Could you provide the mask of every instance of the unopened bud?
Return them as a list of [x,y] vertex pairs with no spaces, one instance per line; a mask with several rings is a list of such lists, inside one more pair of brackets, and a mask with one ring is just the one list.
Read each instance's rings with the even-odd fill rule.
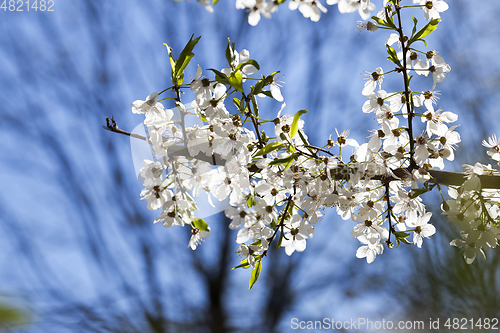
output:
[[451,155],[451,151],[449,149],[445,148],[439,150],[439,156],[443,158],[447,158]]
[[153,93],[149,95],[146,99],[146,103],[150,106],[154,106],[158,101],[158,94],[157,92],[153,92]]

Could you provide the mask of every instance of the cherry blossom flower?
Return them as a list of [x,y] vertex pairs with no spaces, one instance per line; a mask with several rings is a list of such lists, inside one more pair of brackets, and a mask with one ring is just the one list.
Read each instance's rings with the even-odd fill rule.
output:
[[[445,11],[449,8],[448,4],[444,1],[440,0],[421,0],[419,3],[424,12],[425,19],[428,20],[440,18],[440,13]],[[414,0],[413,1],[414,3],[418,3],[418,1]]]
[[281,246],[285,247],[285,251],[288,256],[292,255],[296,251],[301,252],[305,250],[306,246],[306,239],[312,237],[314,230],[314,226],[304,221],[302,221],[300,215],[294,215],[289,225],[290,227],[289,233],[288,231],[282,240]]
[[467,240],[467,234],[461,232],[461,235],[465,240],[455,239],[450,242],[450,245],[461,248],[463,252],[463,257],[467,264],[471,264],[475,261],[476,255],[480,256],[484,260],[486,259],[486,255],[482,248],[477,247],[475,243]]
[[497,161],[500,161],[500,150],[499,146],[500,142],[497,138],[495,134],[490,137],[488,137],[488,141],[484,140],[482,141],[482,145],[487,148],[491,148],[490,149],[487,153],[491,158]]
[[369,19],[371,17],[370,12],[375,9],[375,5],[368,0],[360,0],[362,1],[354,0],[327,0],[327,4],[330,5],[338,4],[338,8],[340,13],[349,13],[353,12],[357,10],[362,19],[365,20]]
[[[245,49],[244,49],[239,52],[238,53],[235,49],[231,48],[231,53],[232,59],[231,64],[231,68],[225,68],[220,71],[228,76],[232,73],[232,68],[235,68],[240,64],[247,62],[250,58],[249,51]],[[243,74],[250,75],[254,74],[258,71],[256,67],[255,66],[251,64],[246,64],[248,65],[243,66],[241,70],[242,70]],[[251,1],[255,1],[253,0],[248,0]]]
[[240,253],[243,257],[247,258],[248,262],[251,266],[255,266],[255,259],[254,255],[262,250],[261,247],[254,245],[247,245],[243,243],[241,243],[236,253]]
[[321,16],[321,12],[326,13],[327,9],[317,0],[291,0],[289,3],[289,9],[292,10],[298,9],[303,15],[306,18],[310,18],[314,22],[318,22]]
[[225,215],[232,220],[229,226],[230,229],[235,229],[239,228],[242,224],[246,227],[250,227],[257,221],[255,217],[255,213],[251,210],[247,208],[243,207],[243,205],[239,205],[236,207],[230,207],[225,210]]
[[198,228],[193,228],[192,231],[192,235],[189,242],[188,247],[191,247],[192,250],[195,250],[201,243],[203,239],[211,235],[209,231],[201,230]]
[[372,93],[366,95],[364,95],[370,99],[366,101],[365,102],[362,107],[362,111],[365,113],[374,113],[379,111],[384,112],[390,111],[391,109],[389,105],[385,104],[385,100],[388,96],[387,92],[383,90],[380,90],[376,93],[372,92]]
[[162,185],[163,181],[161,178],[155,178],[150,178],[150,185],[144,188],[141,192],[141,200],[148,200],[147,207],[150,210],[156,210],[160,208],[164,204],[172,198],[172,192]]
[[358,248],[356,255],[357,258],[366,258],[367,263],[372,263],[375,259],[377,254],[383,254],[383,245],[379,243],[379,239],[375,238],[370,238],[365,235],[362,235],[357,238],[364,245]]
[[366,75],[367,76],[362,93],[365,96],[372,94],[378,85],[380,90],[381,89],[381,85],[383,81],[383,71],[381,67],[377,67],[375,71]]
[[422,216],[418,216],[416,219],[410,218],[405,222],[410,228],[414,228],[413,242],[417,247],[421,248],[423,242],[423,238],[428,238],[435,234],[436,230],[433,225],[428,223],[432,215],[432,212],[427,212]]
[[344,130],[340,135],[335,127],[335,130],[337,134],[337,139],[338,140],[334,141],[334,145],[336,145],[340,147],[350,146],[355,147],[359,147],[359,146],[358,142],[354,139],[349,139],[347,138],[350,133],[350,130]]
[[434,111],[429,109],[423,113],[424,117],[421,118],[422,122],[426,122],[426,131],[429,138],[433,135],[437,135],[440,136],[444,134],[449,128],[443,123],[450,123],[454,122],[458,119],[457,115],[451,112],[445,111],[447,112],[442,112],[442,110]]

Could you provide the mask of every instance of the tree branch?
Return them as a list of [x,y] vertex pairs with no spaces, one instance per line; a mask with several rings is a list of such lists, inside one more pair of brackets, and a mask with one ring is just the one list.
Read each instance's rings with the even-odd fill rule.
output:
[[[460,186],[465,180],[466,173],[453,172],[438,170],[427,170],[432,178],[430,182],[447,186],[453,185]],[[214,154],[215,158],[206,155],[200,152],[195,156],[191,156],[187,148],[179,145],[173,145],[168,148],[169,156],[182,156],[189,157],[210,163],[212,165],[224,165],[225,161],[220,155]],[[147,142],[147,137],[125,131],[119,128],[115,120],[112,118],[106,118],[106,125],[102,125],[103,128],[109,131],[129,136],[143,140]],[[399,168],[391,171],[397,177],[374,176],[370,178],[373,180],[395,181],[408,178],[411,173],[409,168]],[[500,189],[500,176],[488,175],[479,176],[481,183],[482,189]],[[342,180],[349,176],[349,170],[345,167],[331,170],[335,180]],[[254,164],[248,167],[250,172],[257,172],[261,170]]]

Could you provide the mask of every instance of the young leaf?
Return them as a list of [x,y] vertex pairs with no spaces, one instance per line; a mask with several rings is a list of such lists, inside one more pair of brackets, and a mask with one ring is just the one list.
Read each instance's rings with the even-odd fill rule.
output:
[[412,16],[412,17],[414,24],[412,31],[412,36],[414,36],[416,32],[418,21],[415,17]]
[[232,51],[230,39],[228,37],[228,43],[225,52],[226,60],[230,66],[233,60],[233,53]]
[[262,155],[267,154],[270,152],[279,148],[285,144],[284,142],[272,142],[270,143],[261,149],[259,150],[255,156],[259,156]]
[[298,125],[299,120],[301,115],[308,112],[307,110],[299,110],[295,115],[292,124],[290,132],[290,138],[293,138],[297,133],[299,128]]
[[172,53],[172,49],[165,43],[162,43],[166,46],[170,62],[172,70],[172,74],[171,76],[173,85],[174,84],[175,84],[176,79],[174,74],[175,72],[176,63],[173,57]]
[[189,41],[181,52],[175,66],[175,75],[178,77],[183,74],[184,69],[185,69],[191,60],[193,58],[194,54],[192,51],[198,42],[200,40],[201,36],[193,40],[194,34],[193,34],[190,39]]
[[382,19],[377,17],[378,16],[372,16],[371,18],[378,24],[382,26],[388,26],[387,22]]
[[242,73],[240,70],[236,70],[230,74],[229,78],[228,78],[230,85],[238,91],[242,93],[243,93],[242,80],[243,80]]
[[200,230],[206,231],[210,231],[210,229],[208,225],[203,219],[199,218],[195,218],[191,223],[191,226]]
[[424,38],[434,31],[437,27],[440,20],[439,18],[432,20],[428,23],[419,31],[414,35],[412,36],[408,42],[408,46],[415,42],[415,41],[420,40]]
[[232,270],[239,268],[242,268],[246,269],[252,266],[248,263],[248,259],[246,258],[240,261],[240,265],[233,267]]
[[387,59],[391,61],[398,66],[401,67],[400,61],[399,60],[397,56],[397,54],[394,48],[386,44],[387,51],[389,55],[389,56]]
[[284,233],[282,232],[280,232],[280,237],[277,245],[275,249],[275,252],[279,251],[278,250],[281,246],[283,238],[285,238],[284,235]]
[[396,30],[398,29],[394,23],[394,21],[393,16],[396,11],[393,11],[393,15],[389,15],[388,6],[387,6],[384,8],[385,12],[385,16],[387,19],[387,26]]
[[260,275],[261,269],[261,260],[260,260],[255,263],[255,267],[253,268],[250,280],[249,288],[250,290],[257,281]]
[[215,78],[219,83],[226,84],[230,84],[229,79],[225,74],[215,69],[210,68],[209,70],[213,71],[215,74]]
[[295,157],[295,155],[293,154],[285,158],[279,159],[277,159],[269,163],[270,166],[279,164],[283,164],[285,165],[293,161]]
[[410,193],[411,193],[411,198],[415,198],[419,196],[424,193],[425,193],[429,191],[428,186],[428,182],[425,182],[422,188],[418,188],[412,189]]
[[260,67],[256,60],[251,59],[243,63],[241,63],[235,68],[238,70],[242,70],[244,66],[248,65],[252,65],[258,70],[260,70]]
[[256,95],[252,95],[251,99],[254,112],[257,117],[259,116],[259,111],[257,103],[255,96]]
[[243,112],[246,110],[247,110],[245,106],[245,97],[242,93],[242,96],[240,100],[240,105],[239,110]]
[[266,84],[266,80],[264,79],[262,79],[258,81],[257,82],[253,88],[252,91],[253,94],[256,95],[262,92],[262,90]]
[[236,106],[239,111],[240,109],[240,100],[237,98],[233,98],[233,102],[235,106]]
[[309,145],[308,141],[306,139],[302,133],[302,130],[299,130],[298,133],[301,139],[304,144],[305,145]]
[[251,195],[248,195],[246,203],[248,208],[252,207],[253,205],[253,200]]

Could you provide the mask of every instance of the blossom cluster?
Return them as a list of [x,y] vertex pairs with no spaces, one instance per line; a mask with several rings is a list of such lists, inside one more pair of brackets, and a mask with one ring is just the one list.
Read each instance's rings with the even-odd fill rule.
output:
[[[476,255],[484,259],[486,258],[485,251],[498,245],[498,239],[500,239],[500,229],[498,228],[500,224],[500,192],[496,189],[483,188],[481,181],[480,176],[500,176],[500,171],[493,169],[491,165],[487,165],[477,162],[474,166],[470,165],[464,165],[467,173],[467,179],[460,187],[450,187],[448,193],[450,199],[442,204],[443,214],[447,216],[448,221],[453,223],[459,227],[461,239],[452,240],[450,244],[460,248],[467,263],[474,262]],[[488,155],[497,162],[500,161],[499,147],[499,143],[495,135],[482,143],[485,147],[490,148]]]
[[[245,10],[248,14],[248,23],[255,27],[260,21],[262,16],[268,19],[271,19],[273,13],[277,12],[280,5],[284,4],[287,0],[236,0],[235,5],[237,9]],[[347,13],[358,12],[362,20],[367,20],[371,17],[371,13],[376,9],[376,5],[369,0],[326,0],[326,4],[330,6],[337,5],[340,13]],[[322,13],[327,13],[328,9],[318,0],[289,0],[288,7],[291,10],[298,10],[304,17],[309,19],[314,22],[319,21]],[[439,13],[448,9],[447,3],[442,0],[412,0],[414,4],[421,6],[425,16],[426,20],[434,19],[440,17]],[[197,0],[200,4],[204,5],[208,12],[213,12],[213,8],[212,4],[216,4],[218,0],[211,1],[209,0]],[[382,5],[384,8],[390,0],[383,0]],[[383,15],[385,9],[383,9],[376,15]]]
[[[432,190],[437,184],[430,171],[444,168],[444,160],[453,161],[455,147],[461,141],[455,123],[459,116],[437,107],[439,96],[436,85],[445,79],[451,68],[436,50],[425,51],[415,48],[415,42],[420,41],[437,28],[440,13],[449,7],[442,1],[412,1],[423,9],[427,24],[418,31],[417,18],[411,36],[404,36],[402,28],[395,23],[394,17],[401,15],[402,8],[393,1],[384,1],[384,8],[365,27],[372,32],[380,28],[396,31],[386,41],[388,58],[397,68],[386,73],[381,67],[367,73],[362,93],[366,100],[362,107],[363,113],[372,115],[377,125],[365,143],[360,144],[349,136],[349,131],[335,132],[321,147],[310,144],[304,129],[303,110],[290,114],[284,114],[285,105],[277,72],[255,78],[260,69],[247,50],[237,51],[229,41],[225,52],[228,66],[220,70],[210,69],[215,77],[209,78],[199,65],[192,82],[183,85],[185,68],[193,56],[192,51],[199,39],[191,39],[177,61],[173,58],[172,50],[167,46],[172,69],[172,86],[162,92],[172,91],[176,110],[164,108],[157,92],[132,103],[132,112],[145,115],[144,125],[148,133],[147,139],[155,156],[155,161],[145,160],[140,173],[144,188],[140,195],[150,210],[162,209],[155,222],[160,222],[166,227],[190,225],[192,233],[189,245],[194,251],[211,232],[208,224],[196,216],[197,205],[196,198],[204,192],[211,204],[213,197],[220,201],[228,199],[230,206],[224,213],[231,221],[229,228],[237,231],[238,252],[243,258],[239,267],[253,268],[253,282],[258,278],[262,261],[273,243],[285,249],[286,254],[304,251],[325,208],[334,207],[343,220],[353,220],[351,236],[361,243],[355,255],[370,263],[387,248],[402,243],[422,246],[423,240],[435,234],[436,229],[430,222],[432,213],[427,211],[419,194]],[[465,261],[471,263],[477,254],[484,258],[484,250],[495,247],[499,238],[498,221],[500,215],[498,191],[484,189],[478,176],[497,173],[492,167],[479,164],[467,167],[467,179],[461,186],[450,186],[450,199],[442,204],[448,219],[460,227],[462,240],[455,240],[450,244],[463,248]],[[249,24],[257,24],[261,14],[268,17],[279,3],[251,0],[237,0],[237,8],[251,8]],[[318,13],[327,11],[316,1],[293,1],[289,5],[313,20],[319,19]],[[329,0],[328,4],[338,3],[340,12],[359,10],[362,14],[375,8],[371,1]],[[283,104],[274,119],[261,119],[258,98],[271,98]],[[432,88],[424,91],[413,91],[408,84],[413,73],[424,80],[432,74]],[[403,74],[403,90],[388,92],[382,88],[389,76]],[[499,141],[493,136],[484,145],[493,159],[500,161]],[[182,89],[191,90],[194,95],[192,102],[184,105],[180,99]],[[196,117],[204,125],[186,126],[186,117]],[[272,135],[260,129],[264,125],[273,127]],[[353,153],[348,159],[343,158],[342,150]],[[240,96],[227,103],[229,95]]]

